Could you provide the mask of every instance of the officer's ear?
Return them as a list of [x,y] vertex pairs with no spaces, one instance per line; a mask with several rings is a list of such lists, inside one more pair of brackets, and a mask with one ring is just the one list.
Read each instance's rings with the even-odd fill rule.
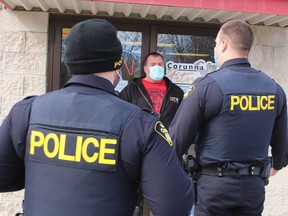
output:
[[229,41],[225,39],[223,39],[220,43],[219,47],[221,52],[223,52],[227,50],[228,46],[230,46]]

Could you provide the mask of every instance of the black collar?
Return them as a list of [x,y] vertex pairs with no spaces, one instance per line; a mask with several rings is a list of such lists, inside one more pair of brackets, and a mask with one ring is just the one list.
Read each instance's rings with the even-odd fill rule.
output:
[[236,59],[231,59],[223,63],[222,67],[221,68],[229,67],[233,66],[237,66],[239,65],[244,66],[251,67],[251,66],[247,58],[234,58]]
[[109,92],[112,94],[116,95],[114,88],[110,81],[104,78],[98,76],[92,75],[73,75],[71,79],[64,85],[64,88],[66,88],[74,86],[80,86],[99,89]]

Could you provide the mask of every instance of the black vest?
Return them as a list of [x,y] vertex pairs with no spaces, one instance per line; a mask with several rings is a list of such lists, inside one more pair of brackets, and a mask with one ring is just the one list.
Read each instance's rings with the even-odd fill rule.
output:
[[130,105],[112,94],[103,92],[96,95],[91,95],[76,93],[68,93],[64,90],[60,90],[36,98],[32,105],[30,121],[27,139],[27,144],[25,164],[26,168],[25,196],[24,213],[30,216],[55,216],[104,215],[130,215],[133,210],[135,201],[136,184],[124,174],[120,160],[120,143],[122,130],[126,122],[138,108]]
[[202,160],[221,161],[247,162],[266,159],[268,155],[268,149],[275,120],[277,111],[277,88],[276,84],[272,79],[262,72],[252,73],[235,72],[225,68],[213,73],[207,75],[217,82],[222,90],[223,96],[223,103],[220,113],[215,117],[207,121],[201,129],[198,142],[198,154]]

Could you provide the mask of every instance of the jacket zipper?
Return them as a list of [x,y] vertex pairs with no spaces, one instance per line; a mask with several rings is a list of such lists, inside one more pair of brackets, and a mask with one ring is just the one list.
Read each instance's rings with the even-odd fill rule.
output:
[[145,96],[143,92],[141,90],[139,86],[137,86],[138,89],[145,100],[153,111],[155,111],[153,107],[149,101]]
[[[137,85],[136,85],[139,91],[149,106],[153,111],[155,111],[153,107],[149,101],[141,90],[139,86]],[[170,84],[163,99],[163,101],[161,105],[159,116],[161,115],[162,108],[164,104],[166,98],[168,94],[169,89],[170,91],[171,86]]]

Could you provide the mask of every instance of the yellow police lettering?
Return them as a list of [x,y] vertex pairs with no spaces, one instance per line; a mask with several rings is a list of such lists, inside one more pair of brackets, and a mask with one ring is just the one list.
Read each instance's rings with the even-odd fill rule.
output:
[[61,134],[60,137],[60,142],[59,155],[58,157],[60,160],[73,161],[75,160],[75,156],[69,155],[65,155],[66,140],[66,136],[65,134]]
[[[49,158],[54,158],[57,154],[59,150],[59,140],[56,134],[52,133],[50,133],[45,137],[44,144],[44,151],[45,155]],[[54,148],[51,153],[48,148],[49,142],[51,140],[50,144],[51,142],[52,144],[52,140],[54,144]]]
[[[39,151],[43,152],[46,157],[51,159],[55,158],[59,160],[69,161],[78,163],[83,161],[87,163],[91,163],[98,162],[98,164],[112,165],[116,165],[116,159],[117,139],[106,138],[102,138],[98,139],[95,137],[90,137],[76,136],[74,145],[71,143],[67,143],[67,135],[63,134],[49,133],[45,135],[42,131],[31,130],[30,147],[29,151],[30,155],[35,155]],[[66,154],[65,152],[67,148],[71,147],[71,145],[75,147],[75,152],[71,155]],[[107,155],[111,155],[112,159],[107,159]]]
[[82,153],[83,138],[82,136],[78,136],[77,138],[76,145],[75,160],[75,162],[80,162],[81,160],[81,154],[82,156],[81,151]]
[[230,110],[234,110],[234,108],[237,104],[238,106],[240,102],[240,98],[237,96],[231,96],[231,103]]
[[116,163],[116,161],[111,159],[105,159],[105,154],[116,154],[115,149],[110,149],[106,147],[106,144],[111,144],[116,145],[117,143],[117,141],[112,139],[107,139],[103,138],[105,139],[101,139],[100,150],[99,163],[102,164],[108,164],[115,165]]
[[275,95],[268,95],[268,100],[267,104],[268,106],[268,110],[274,110],[275,108]]
[[266,110],[267,108],[267,97],[263,96],[260,98],[260,107],[262,110]]
[[[240,106],[241,110],[247,110],[249,105],[248,105],[247,101],[248,103],[248,97],[246,96],[242,96],[240,99]],[[245,104],[245,106],[242,105]]]
[[230,110],[232,111],[236,109],[234,108],[238,108],[243,111],[255,111],[274,110],[275,108],[275,95],[265,95],[259,96],[261,95],[256,96],[248,95],[242,95],[240,96],[236,95],[232,95],[230,98]]
[[41,147],[43,145],[44,141],[44,134],[38,131],[31,131],[30,146],[30,154],[33,155],[34,155],[35,151],[35,147]]
[[98,157],[98,153],[94,153],[91,157],[87,154],[88,145],[93,143],[94,147],[99,147],[99,142],[94,138],[90,138],[92,137],[88,138],[84,141],[82,149],[82,155],[85,161],[89,163],[92,163],[96,161]]
[[[257,107],[259,103],[258,102],[256,106],[253,106],[253,99],[251,95],[249,97],[248,95],[249,101],[249,105],[247,106],[251,108],[248,110],[252,111],[256,111],[260,109]],[[257,95],[257,101],[258,99],[259,95],[258,97]]]

